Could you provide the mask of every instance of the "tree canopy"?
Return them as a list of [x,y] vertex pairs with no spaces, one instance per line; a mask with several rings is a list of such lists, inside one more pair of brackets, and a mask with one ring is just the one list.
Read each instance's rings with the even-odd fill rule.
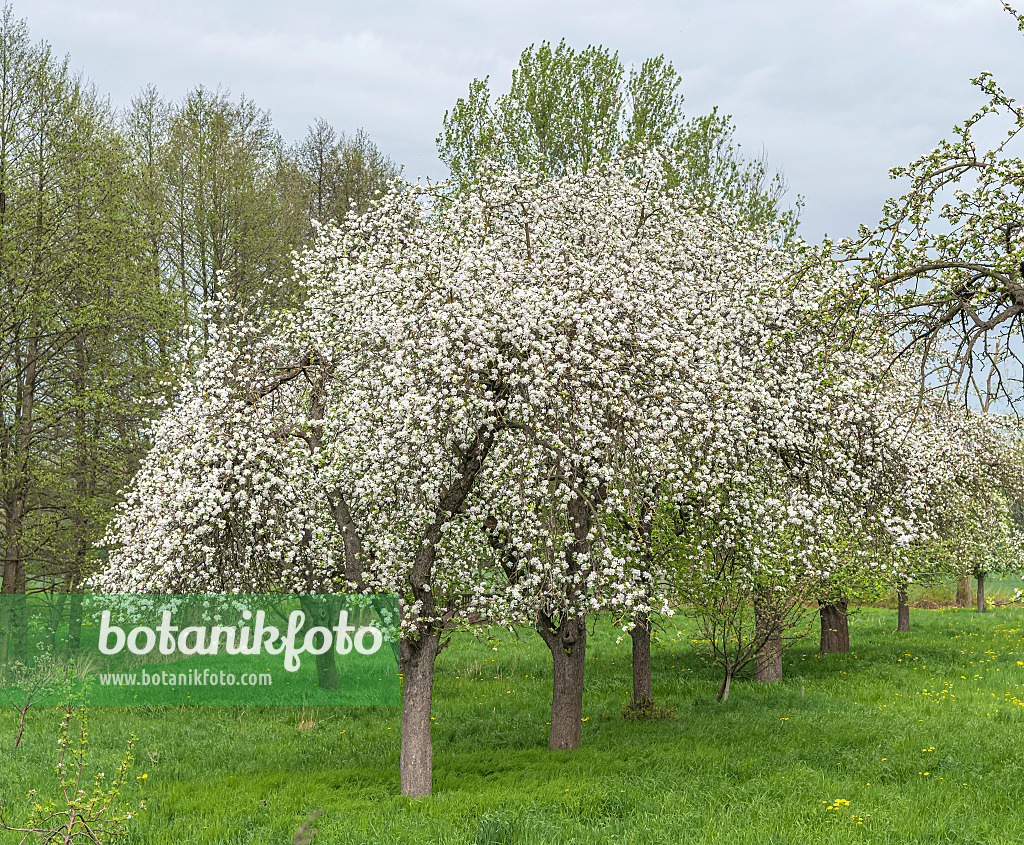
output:
[[[953,128],[952,136],[909,165],[892,169],[891,178],[910,180],[907,193],[886,203],[879,223],[871,229],[863,226],[857,238],[841,242],[838,251],[871,285],[879,296],[877,307],[892,316],[892,330],[903,339],[906,354],[913,354],[928,385],[940,386],[946,396],[985,407],[1001,403],[1018,412],[1024,390],[1024,212],[1024,161],[1018,151],[1024,133],[1024,110],[986,72],[971,80],[988,99],[975,113]],[[1023,33],[1024,16],[1004,3]]]
[[444,636],[462,627],[517,622],[536,626],[553,654],[555,683],[551,747],[578,745],[587,617],[604,609],[630,620],[635,611],[668,610],[667,574],[639,526],[667,507],[684,522],[690,600],[725,578],[742,601],[777,607],[784,596],[804,598],[851,567],[841,548],[852,530],[872,539],[856,560],[856,573],[894,569],[893,556],[869,553],[886,544],[899,549],[929,534],[943,441],[936,431],[920,425],[904,381],[875,377],[886,352],[874,343],[875,321],[842,306],[854,293],[843,275],[796,274],[789,255],[722,215],[694,207],[681,185],[666,185],[665,151],[609,161],[558,177],[513,170],[454,194],[443,186],[391,192],[365,214],[325,228],[297,262],[302,308],[210,328],[212,346],[155,433],[155,443],[109,533],[110,566],[94,583],[108,590],[378,590],[402,595],[402,665],[407,687],[403,731],[403,792],[429,792],[429,706],[434,660]]
[[492,100],[488,77],[471,82],[468,94],[445,113],[443,129],[437,140],[440,159],[449,167],[454,184],[464,187],[479,178],[484,167],[527,169],[555,176],[584,171],[593,164],[617,154],[630,154],[651,146],[664,145],[674,150],[670,182],[683,184],[696,204],[709,208],[720,202],[749,226],[777,232],[783,240],[795,233],[801,200],[788,210],[781,202],[787,187],[780,173],[771,173],[765,158],[743,158],[735,141],[732,120],[714,110],[710,114],[687,119],[683,110],[682,79],[664,56],[652,57],[627,71],[616,53],[597,45],[576,51],[563,40],[554,47],[546,41],[523,50],[508,92]]

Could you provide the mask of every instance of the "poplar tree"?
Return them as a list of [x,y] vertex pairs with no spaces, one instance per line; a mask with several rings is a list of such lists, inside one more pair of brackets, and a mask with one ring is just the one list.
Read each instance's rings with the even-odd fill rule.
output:
[[553,47],[548,41],[523,50],[507,94],[492,96],[488,77],[471,81],[468,93],[446,112],[437,144],[440,159],[449,167],[453,181],[464,187],[478,180],[485,167],[528,169],[554,176],[585,171],[590,165],[618,154],[631,154],[643,146],[670,146],[676,155],[665,160],[675,162],[668,183],[684,186],[697,208],[729,207],[747,227],[775,232],[783,241],[795,235],[802,200],[787,210],[782,201],[788,187],[781,173],[773,173],[764,157],[749,158],[742,156],[731,118],[715,109],[707,115],[687,117],[683,109],[682,78],[664,55],[645,59],[639,67],[625,68],[617,53],[602,46],[589,46],[577,52],[563,40]]

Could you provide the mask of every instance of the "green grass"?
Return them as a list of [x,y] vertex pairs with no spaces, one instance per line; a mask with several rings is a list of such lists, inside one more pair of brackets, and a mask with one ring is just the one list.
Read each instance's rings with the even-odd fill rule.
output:
[[[695,654],[688,623],[668,619],[654,651],[655,698],[677,708],[675,721],[625,722],[619,715],[630,691],[629,639],[616,643],[616,630],[601,624],[589,641],[582,749],[555,754],[546,750],[551,660],[540,638],[527,632],[517,642],[508,631],[498,652],[470,637],[457,638],[439,657],[434,702],[435,793],[413,803],[398,794],[399,708],[233,708],[91,708],[90,771],[113,771],[130,731],[140,736],[127,798],[145,797],[147,809],[133,824],[127,843],[288,843],[309,810],[322,809],[315,843],[768,843],[1018,843],[1024,840],[1024,643],[1024,611],[1018,605],[979,615],[971,610],[912,611],[912,633],[896,634],[894,612],[867,608],[852,617],[852,654],[820,656],[812,639],[787,652],[784,681],[770,685],[736,684],[726,705],[716,704],[717,673]],[[24,819],[29,788],[53,793],[57,710],[32,710],[21,749],[10,751],[15,719],[8,709],[0,726],[0,787],[9,805],[8,820]]]

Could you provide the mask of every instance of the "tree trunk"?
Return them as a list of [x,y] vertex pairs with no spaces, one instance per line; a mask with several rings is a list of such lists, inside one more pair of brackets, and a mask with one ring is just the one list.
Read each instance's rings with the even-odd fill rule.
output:
[[71,596],[69,615],[68,644],[68,652],[70,657],[76,657],[80,648],[82,624],[82,615],[83,597],[80,591],[81,585],[76,585],[75,591]]
[[561,617],[557,627],[550,618],[542,612],[538,626],[538,631],[551,651],[553,662],[553,689],[549,743],[550,750],[573,749],[580,747],[586,637],[585,617]]
[[0,583],[0,594],[4,597],[0,602],[0,662],[9,661],[26,661],[28,656],[27,651],[27,612],[25,597],[26,582],[24,564],[20,557],[21,548],[20,535],[22,530],[20,500],[15,505],[14,510],[18,517],[16,528],[13,524],[14,520],[9,520],[8,531],[8,542],[4,564],[2,585]]
[[731,683],[732,673],[732,667],[730,666],[726,668],[725,675],[718,691],[717,700],[723,703],[727,702]]
[[73,415],[75,434],[75,454],[74,467],[76,496],[72,511],[75,530],[75,550],[67,588],[72,595],[68,632],[68,650],[71,656],[76,655],[80,647],[82,619],[82,583],[88,575],[89,554],[93,544],[90,529],[90,506],[94,501],[97,485],[97,469],[100,463],[98,448],[101,438],[100,411],[90,420],[85,411],[92,406],[87,387],[88,356],[84,339],[80,334],[74,342],[76,368],[74,376],[75,400]]
[[977,585],[977,612],[981,613],[986,611],[986,608],[984,594],[984,584],[985,574],[980,572],[976,573]]
[[634,625],[630,633],[632,644],[633,696],[633,705],[639,705],[653,700],[653,691],[651,665],[651,631],[649,613],[637,613],[634,618]]
[[[586,614],[581,612],[571,615],[562,609],[549,614],[543,607],[537,614],[537,629],[552,654],[553,664],[553,688],[549,746],[550,750],[574,749],[579,747],[581,740],[582,705],[586,648]],[[581,573],[581,563],[591,551],[589,535],[591,523],[590,503],[578,494],[567,503],[567,512],[574,539],[566,551],[566,569],[570,585],[564,598],[570,607],[575,603],[577,596],[572,580]]]
[[[431,704],[435,661],[440,648],[441,629],[428,621],[418,636],[402,638],[400,650],[400,666],[404,681],[400,766],[401,793],[410,797],[428,796],[432,790]],[[411,589],[414,602],[419,605],[420,619],[435,620],[440,614],[435,604],[431,587],[436,551],[441,544],[443,526],[451,516],[460,512],[494,440],[495,432],[481,429],[472,445],[461,454],[459,475],[440,494],[437,506],[438,517],[424,532],[406,581]],[[346,539],[346,555],[350,547]],[[336,510],[338,516],[345,515]]]
[[23,585],[20,591],[8,594],[0,594],[0,662],[27,662],[29,657],[28,650],[28,614],[27,599]]
[[8,662],[9,657],[13,662],[13,654],[11,654],[11,636],[13,632],[13,599],[9,598],[7,594],[0,593],[0,664],[4,664]]
[[67,580],[64,586],[64,591],[54,596],[51,604],[48,624],[46,629],[45,642],[45,648],[51,654],[55,654],[57,650],[57,632],[61,626],[63,619],[64,608],[67,600]]
[[850,649],[847,611],[848,601],[844,598],[839,598],[833,602],[827,603],[819,603],[819,608],[821,628],[820,653],[848,653]]
[[[337,602],[333,596],[305,595],[300,600],[300,604],[306,615],[306,620],[302,631],[303,635],[309,630],[315,627],[330,628],[332,623],[337,621]],[[329,649],[315,658],[318,678],[318,685],[322,690],[336,691],[341,688],[336,664],[335,649]]]
[[4,562],[0,584],[0,594],[10,595],[18,592],[18,586],[22,579],[24,563],[21,559],[21,536],[23,529],[23,501],[18,492],[8,496]]
[[897,588],[898,606],[898,626],[897,630],[900,632],[909,632],[910,628],[910,618],[908,600],[907,588],[905,583],[901,583]]
[[761,682],[773,682],[781,679],[783,675],[782,660],[782,642],[777,617],[772,611],[770,604],[762,599],[754,599],[755,625],[755,637],[760,644],[755,659],[755,680]]
[[[630,632],[632,643],[633,697],[634,707],[653,701],[653,690],[651,660],[651,631],[650,610],[636,611],[633,617],[633,626]],[[642,501],[637,528],[642,544],[641,563],[644,582],[643,600],[649,608],[650,594],[653,589],[653,514],[646,497]],[[656,485],[651,491],[656,498],[660,493]]]
[[971,598],[971,586],[969,577],[962,577],[957,580],[956,601],[956,606],[961,607],[965,607],[969,606]]
[[[24,525],[29,507],[29,490],[30,486],[29,463],[34,421],[34,404],[37,385],[37,371],[38,351],[37,342],[38,322],[34,317],[30,324],[24,379],[19,388],[20,404],[15,413],[16,431],[13,486],[4,494],[4,509],[6,513],[6,528],[4,562],[0,593],[7,595],[24,594],[27,588],[25,565],[22,558]],[[0,628],[0,661],[10,659],[27,661],[27,615],[23,601],[9,610],[6,621]]]
[[421,635],[417,640],[403,638],[401,642],[401,670],[404,680],[403,709],[402,713],[400,766],[401,794],[414,798],[432,794],[432,778],[431,705],[434,667],[439,648],[440,635],[435,633]]
[[320,689],[330,691],[336,691],[340,689],[340,682],[337,670],[334,648],[320,654],[315,655],[318,680],[318,685]]

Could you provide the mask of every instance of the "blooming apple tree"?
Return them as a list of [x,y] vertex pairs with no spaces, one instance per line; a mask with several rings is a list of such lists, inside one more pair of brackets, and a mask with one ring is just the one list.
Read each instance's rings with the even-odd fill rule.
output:
[[[557,663],[552,745],[578,744],[578,728],[562,730],[581,693],[586,613],[610,606],[628,609],[636,598],[626,574],[635,544],[610,541],[604,515],[637,511],[638,480],[669,474],[673,433],[687,423],[679,408],[702,368],[694,278],[711,279],[728,248],[728,236],[712,237],[681,195],[663,190],[663,165],[657,157],[544,182],[518,174],[499,176],[462,197],[427,187],[393,192],[368,214],[322,230],[317,244],[299,257],[295,268],[306,299],[297,311],[234,326],[215,336],[204,362],[155,430],[155,445],[109,532],[110,564],[97,583],[109,590],[336,589],[397,592],[403,599],[401,666],[405,680],[401,764],[403,793],[426,794],[431,786],[430,704],[434,661],[446,634],[460,627],[527,618],[538,623]],[[559,655],[573,664],[558,676]]]
[[[933,410],[933,424],[943,433],[943,465],[936,473],[937,488],[934,504],[935,539],[928,545],[928,573],[977,579],[978,588],[977,610],[984,612],[984,579],[988,572],[1021,568],[1021,541],[1011,515],[1011,505],[1024,499],[1024,464],[1018,428],[1009,418],[961,409],[953,411],[939,407]],[[901,624],[906,613],[902,606],[905,602],[905,593],[901,605]],[[908,621],[900,630],[910,630]]]
[[[952,136],[905,167],[892,168],[890,176],[910,181],[906,194],[886,201],[878,225],[836,245],[837,250],[876,291],[908,353],[913,353],[932,386],[941,385],[946,395],[987,407],[993,400],[1017,408],[1023,393],[1021,333],[1024,322],[1024,161],[1018,151],[1024,132],[1024,110],[987,72],[972,80],[986,99],[975,113],[953,128]],[[1024,33],[1024,15],[1003,2],[1018,28]]]
[[853,447],[864,410],[867,354],[827,303],[846,295],[841,281],[796,274],[781,255],[725,213],[696,212],[682,191],[668,187],[660,153],[547,179],[520,173],[494,173],[467,192],[416,186],[386,194],[368,213],[320,230],[317,242],[295,260],[302,307],[272,317],[240,319],[212,333],[208,353],[154,430],[154,444],[106,538],[112,554],[96,584],[109,591],[335,591],[396,593],[402,599],[400,666],[405,681],[401,733],[401,790],[412,797],[432,791],[430,712],[435,658],[453,630],[524,621],[535,626],[551,651],[553,664],[552,748],[578,746],[588,616],[607,609],[627,620],[667,605],[667,570],[656,561],[646,525],[667,509],[687,519],[696,583],[715,583],[726,560],[730,578],[772,601],[809,578],[827,579],[835,560],[828,547],[846,525],[871,522],[900,540],[917,530],[908,510],[866,509],[861,502],[877,480],[878,454]]
[[730,448],[707,448],[708,440],[694,442],[673,481],[674,504],[659,535],[659,552],[675,563],[678,596],[693,609],[712,653],[725,670],[719,698],[727,698],[731,678],[751,664],[760,680],[780,677],[782,636],[787,629],[798,629],[810,601],[821,600],[823,623],[838,615],[845,626],[844,594],[857,584],[891,574],[902,562],[898,551],[931,534],[929,508],[932,470],[941,457],[917,419],[916,393],[907,375],[890,367],[890,352],[880,344],[877,320],[854,307],[864,296],[862,284],[825,263],[808,263],[796,273],[776,255],[774,265],[747,260],[765,270],[740,276],[732,300],[739,304],[730,320],[741,327],[728,355],[714,354],[715,360],[735,362],[733,371],[718,374],[728,402],[704,401],[717,426],[695,430],[710,433]]

